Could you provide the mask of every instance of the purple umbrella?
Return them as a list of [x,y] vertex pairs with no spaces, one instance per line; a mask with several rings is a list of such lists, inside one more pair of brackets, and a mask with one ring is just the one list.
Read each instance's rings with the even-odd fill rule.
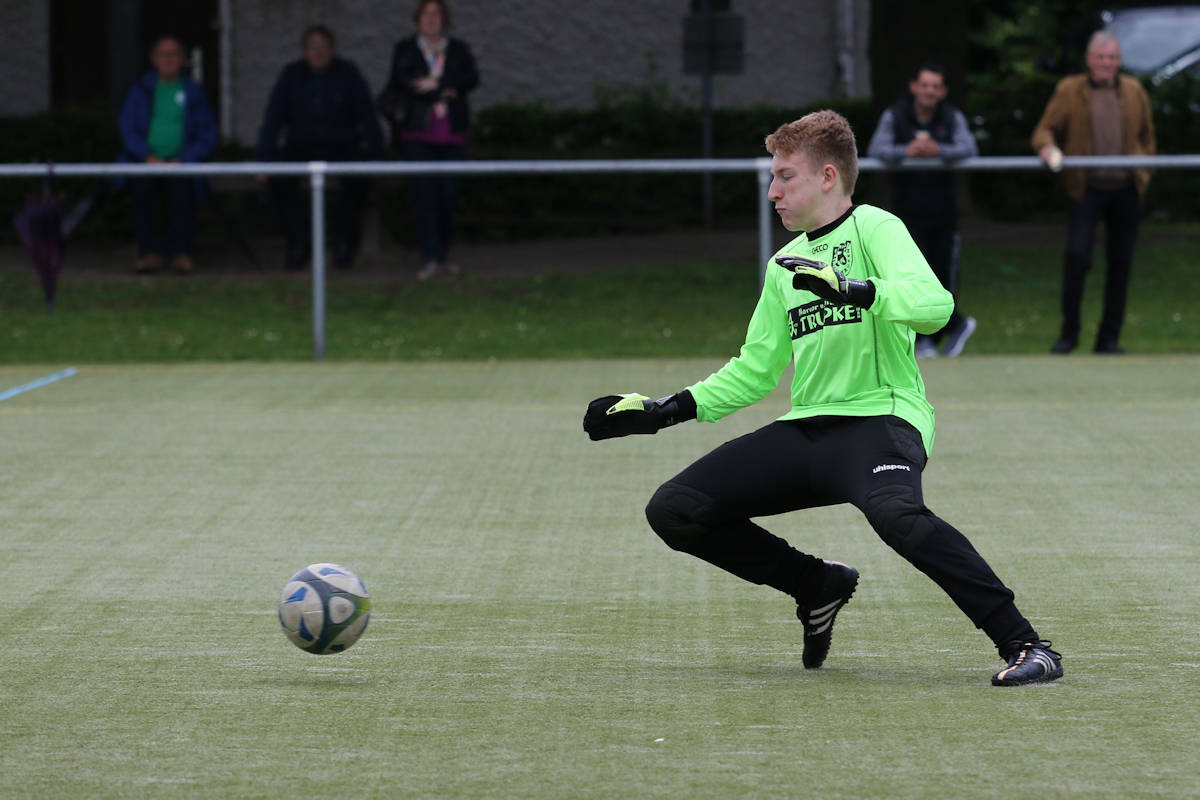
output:
[[30,196],[22,210],[13,217],[13,224],[29,252],[35,268],[38,272],[46,300],[48,312],[52,312],[64,251],[63,214],[63,196],[51,194],[48,181],[44,181],[40,197]]

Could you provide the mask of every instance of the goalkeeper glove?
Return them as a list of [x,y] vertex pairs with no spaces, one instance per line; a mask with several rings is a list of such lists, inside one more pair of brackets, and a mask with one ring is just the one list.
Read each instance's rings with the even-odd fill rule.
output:
[[584,416],[583,427],[593,441],[626,436],[633,434],[653,434],[662,428],[696,418],[696,405],[690,391],[684,390],[678,393],[652,401],[647,397],[636,393],[604,396],[591,402]]
[[793,288],[808,291],[836,305],[853,305],[866,309],[873,304],[876,292],[874,284],[869,281],[849,279],[840,271],[825,262],[801,256],[787,254],[776,256],[775,260],[777,264],[793,273]]

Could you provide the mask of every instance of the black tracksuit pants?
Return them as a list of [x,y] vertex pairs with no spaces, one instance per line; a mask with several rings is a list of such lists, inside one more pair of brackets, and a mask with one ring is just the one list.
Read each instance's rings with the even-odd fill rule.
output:
[[963,534],[935,515],[922,503],[921,474],[927,459],[919,432],[900,417],[823,417],[777,422],[722,445],[661,486],[646,508],[651,527],[673,549],[688,552],[750,582],[768,585],[795,597],[801,604],[820,595],[824,561],[794,549],[789,543],[752,522],[751,518],[849,502],[861,510],[880,538],[943,589],[970,620],[993,640],[1002,657],[1024,642],[1038,640],[1038,634],[1014,606],[1013,596]]

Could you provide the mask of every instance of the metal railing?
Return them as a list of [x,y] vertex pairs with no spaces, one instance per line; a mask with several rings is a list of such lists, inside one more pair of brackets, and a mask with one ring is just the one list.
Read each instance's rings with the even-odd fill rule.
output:
[[[325,255],[325,193],[327,176],[352,175],[402,176],[416,174],[458,174],[467,175],[512,174],[672,173],[754,172],[758,180],[757,228],[760,271],[772,255],[772,204],[767,200],[771,158],[736,159],[666,159],[409,162],[377,161],[351,162],[259,162],[172,164],[77,163],[0,164],[0,178],[10,177],[223,176],[308,176],[311,189],[312,227],[312,278],[314,359],[325,357],[326,260]],[[893,165],[873,158],[859,159],[860,172],[949,170],[956,171],[1041,171],[1047,168],[1036,156],[985,156],[946,162],[936,159],[906,159]],[[1200,169],[1200,154],[1178,155],[1088,157],[1071,155],[1063,159],[1063,169],[1096,168],[1153,168]]]

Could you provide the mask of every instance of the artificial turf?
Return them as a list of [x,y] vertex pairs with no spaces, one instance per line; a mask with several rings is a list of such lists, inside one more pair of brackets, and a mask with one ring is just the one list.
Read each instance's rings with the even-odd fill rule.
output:
[[[721,358],[422,363],[81,365],[76,376],[0,401],[0,531],[7,601],[0,606],[0,797],[734,797],[1182,797],[1199,795],[1200,549],[1194,504],[1200,463],[1200,357],[971,357],[922,363],[940,429],[925,481],[925,502],[966,533],[1016,592],[1020,607],[1064,655],[1066,675],[1058,684],[1011,689],[988,685],[999,662],[989,644],[930,582],[882,544],[853,508],[821,509],[762,520],[801,549],[856,564],[864,580],[839,619],[828,664],[815,672],[800,667],[801,630],[788,599],[665,548],[647,528],[641,507],[657,485],[706,451],[783,413],[781,392],[715,425],[692,423],[648,436],[592,444],[579,427],[587,400],[614,391],[669,392],[708,374]],[[296,650],[280,632],[274,609],[287,578],[315,561],[343,562],[364,578],[375,605],[370,628],[348,653],[319,657]],[[58,364],[0,365],[0,392],[61,368]]]

